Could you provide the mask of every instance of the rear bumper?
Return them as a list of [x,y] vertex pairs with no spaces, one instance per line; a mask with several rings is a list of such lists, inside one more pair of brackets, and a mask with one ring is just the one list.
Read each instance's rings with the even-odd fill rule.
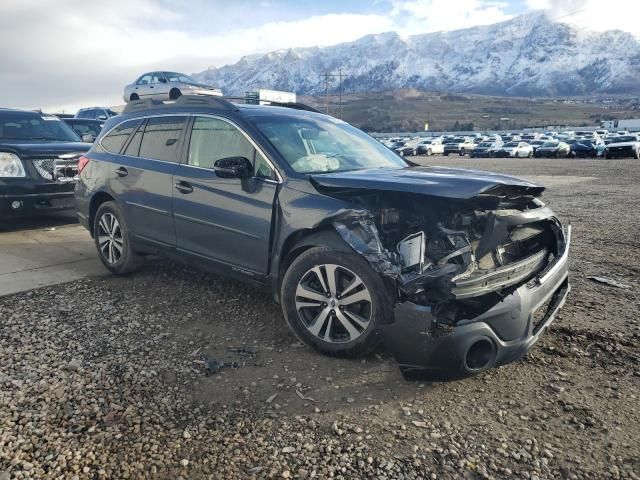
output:
[[74,209],[74,203],[73,194],[75,183],[70,183],[64,184],[31,182],[33,183],[23,183],[17,188],[6,188],[0,187],[0,218],[18,218],[52,213]]
[[405,376],[441,381],[465,378],[490,368],[510,363],[522,357],[539,339],[552,323],[558,310],[562,307],[570,290],[568,275],[568,258],[571,230],[569,225],[565,238],[565,249],[561,256],[548,268],[535,278],[519,288],[483,314],[475,318],[460,321],[454,327],[433,328],[438,322],[430,308],[407,302],[399,304],[394,308],[394,323],[382,327],[385,343],[396,359]]

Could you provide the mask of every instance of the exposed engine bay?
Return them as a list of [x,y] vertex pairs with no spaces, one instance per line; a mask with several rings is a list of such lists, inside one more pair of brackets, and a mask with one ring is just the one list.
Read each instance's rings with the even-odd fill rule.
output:
[[563,250],[561,226],[548,208],[537,198],[525,195],[488,195],[468,200],[456,200],[395,192],[373,192],[352,198],[363,210],[343,211],[332,223],[346,242],[366,257],[375,269],[386,276],[395,288],[398,302],[409,301],[415,304],[430,307],[439,324],[433,326],[454,325],[460,320],[476,317],[543,271]]

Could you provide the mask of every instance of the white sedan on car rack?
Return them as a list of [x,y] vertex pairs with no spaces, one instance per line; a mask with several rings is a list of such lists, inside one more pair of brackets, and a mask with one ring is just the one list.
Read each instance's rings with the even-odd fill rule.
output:
[[150,98],[163,101],[168,100],[175,100],[183,95],[209,95],[222,96],[222,90],[198,82],[189,76],[181,73],[161,71],[144,73],[134,82],[125,87],[123,98],[127,102],[143,99]]

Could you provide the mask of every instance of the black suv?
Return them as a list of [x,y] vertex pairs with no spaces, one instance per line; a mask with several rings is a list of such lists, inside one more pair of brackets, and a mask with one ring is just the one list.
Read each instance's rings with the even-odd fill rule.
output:
[[82,143],[74,131],[56,116],[43,114],[38,112],[6,109],[0,109],[0,220],[11,217],[20,217],[74,208],[73,192],[76,179],[78,158],[89,149],[89,145]]
[[298,104],[286,106],[236,105],[222,98],[187,96],[167,105],[149,100],[130,102],[122,115],[109,119],[93,147],[81,160],[76,195],[79,218],[93,236],[101,261],[115,274],[126,274],[140,266],[146,254],[160,254],[267,286],[282,306],[288,325],[304,341],[326,354],[354,356],[368,351],[384,338],[406,374],[418,371],[432,378],[459,378],[520,358],[547,328],[568,292],[568,260],[569,238],[550,209],[539,200],[544,187],[514,177],[477,171],[412,166],[374,139],[346,123]]

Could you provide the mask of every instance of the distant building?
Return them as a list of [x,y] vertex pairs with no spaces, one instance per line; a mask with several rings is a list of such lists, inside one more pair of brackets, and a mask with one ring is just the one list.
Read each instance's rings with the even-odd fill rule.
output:
[[246,104],[267,105],[270,103],[296,103],[297,97],[295,93],[291,92],[271,90],[269,89],[260,89],[255,92],[246,92],[245,97]]

